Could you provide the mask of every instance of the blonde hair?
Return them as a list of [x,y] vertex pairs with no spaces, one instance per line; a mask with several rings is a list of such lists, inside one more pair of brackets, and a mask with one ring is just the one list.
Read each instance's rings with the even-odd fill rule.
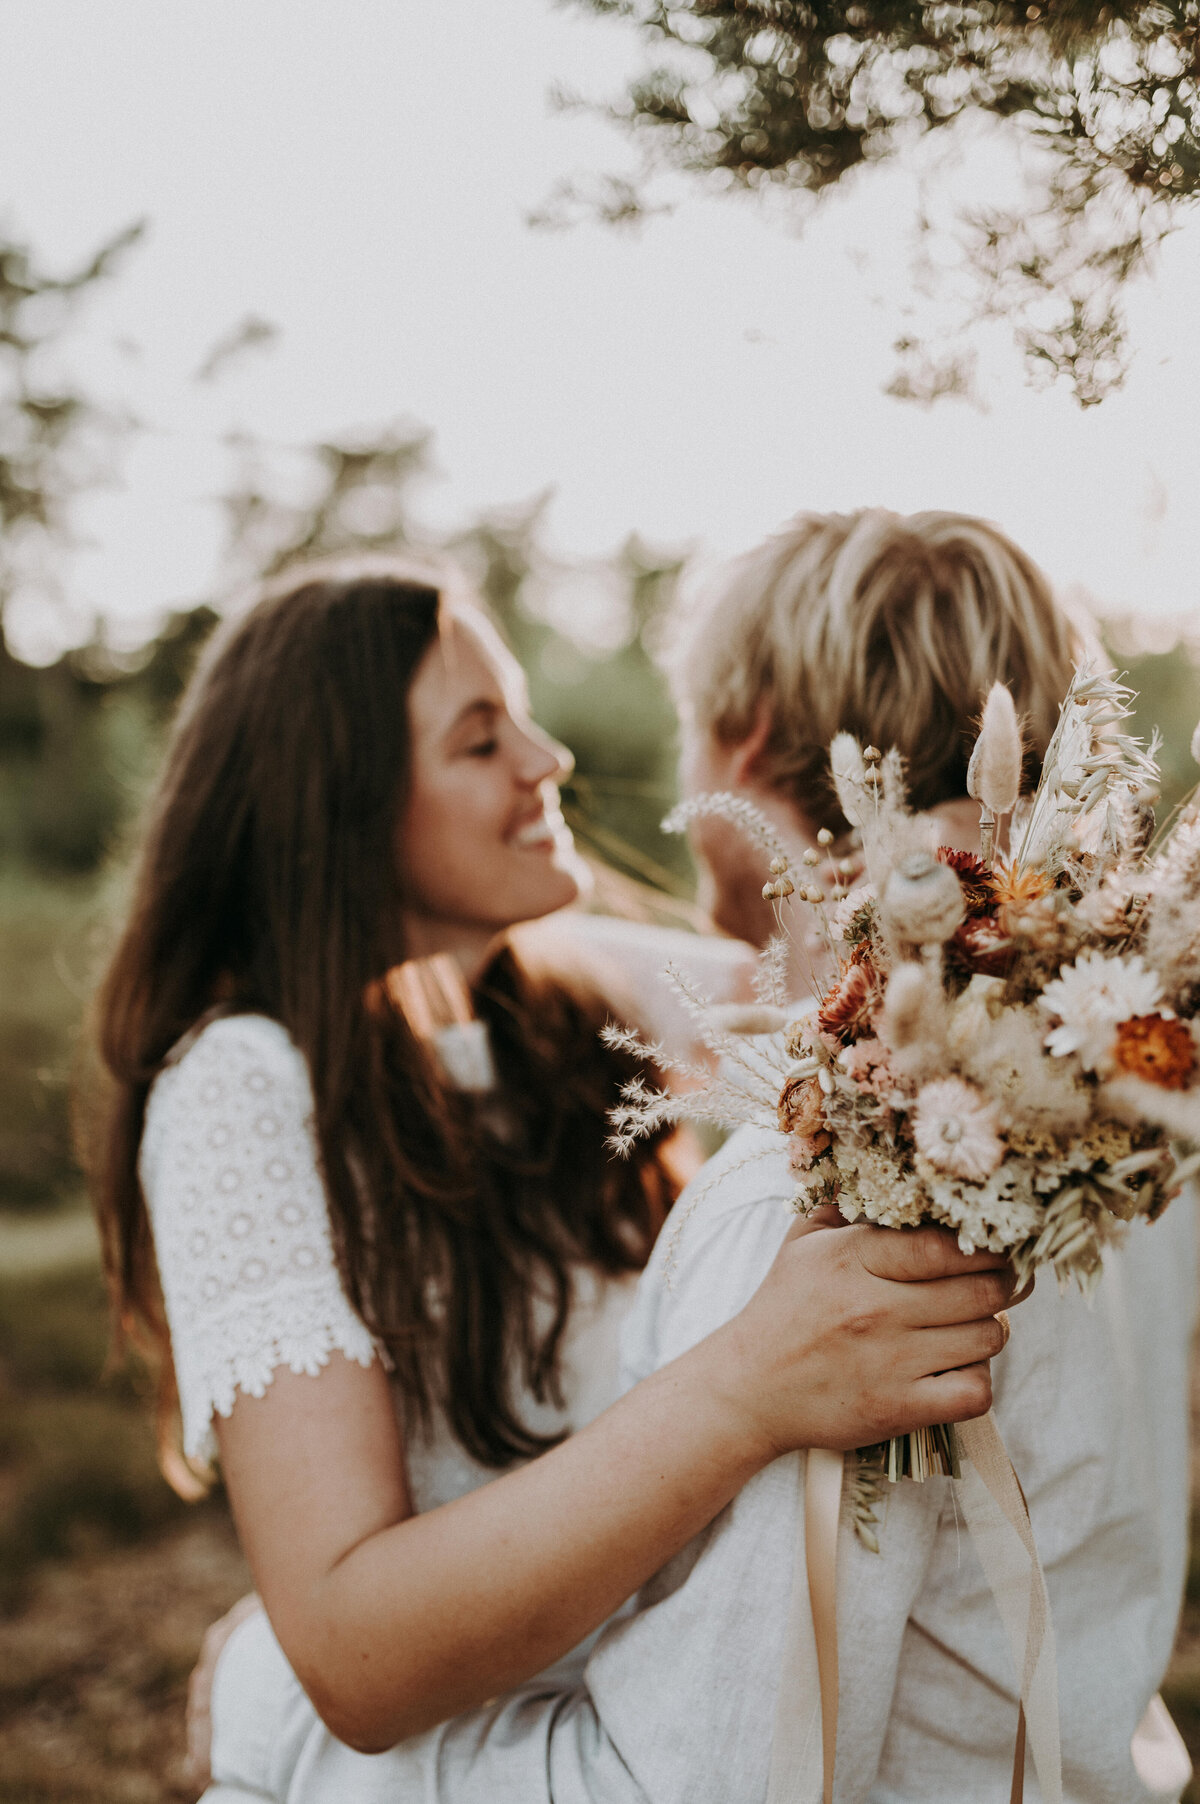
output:
[[875,508],[844,515],[804,514],[732,565],[718,590],[690,621],[687,643],[676,670],[677,699],[688,723],[724,744],[740,744],[766,723],[760,774],[816,823],[843,827],[828,774],[828,743],[839,730],[904,754],[914,806],[925,808],[966,793],[966,767],[976,721],[988,688],[997,679],[1008,686],[1024,723],[1028,749],[1027,780],[1034,780],[1085,637],[1055,600],[1047,580],[1030,558],[990,523],[968,516],[933,510],[905,517]]

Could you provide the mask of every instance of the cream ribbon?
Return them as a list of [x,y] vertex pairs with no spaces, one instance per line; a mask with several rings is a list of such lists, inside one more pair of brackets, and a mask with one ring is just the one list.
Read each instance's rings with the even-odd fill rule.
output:
[[[1010,1804],[1022,1804],[1027,1740],[1045,1804],[1063,1804],[1055,1648],[1044,1576],[1035,1545],[1026,1502],[991,1411],[983,1419],[955,1426],[962,1469],[957,1496],[1008,1637],[1021,1686]],[[833,1804],[838,1708],[838,1658],[836,1616],[836,1557],[844,1455],[815,1448],[806,1455],[804,1512],[797,1511],[797,1543],[766,1804],[811,1804],[815,1785],[805,1781],[815,1762],[818,1723],[821,1745],[822,1804]],[[802,1542],[807,1587],[800,1583]]]

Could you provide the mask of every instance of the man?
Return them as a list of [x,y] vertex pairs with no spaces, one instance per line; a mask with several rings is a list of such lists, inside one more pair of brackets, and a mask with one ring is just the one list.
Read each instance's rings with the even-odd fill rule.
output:
[[[827,775],[826,746],[839,729],[905,753],[915,805],[938,814],[947,843],[970,846],[979,813],[964,795],[972,719],[993,680],[1006,682],[1025,721],[1034,764],[1047,745],[1078,642],[1031,561],[986,523],[939,513],[900,518],[871,510],[847,517],[804,517],[739,563],[696,619],[678,673],[688,788],[733,790],[756,802],[799,855],[821,828],[843,828]],[[817,1804],[822,1790],[814,1656],[800,1533],[805,1457],[793,1454],[766,1468],[597,1640],[582,1689],[556,1690],[545,1680],[378,1757],[355,1756],[320,1734],[298,1736],[285,1794],[292,1804],[342,1797],[357,1804],[764,1804]],[[1138,1223],[1089,1306],[1045,1282],[1015,1320],[1013,1340],[995,1367],[996,1416],[1025,1489],[1047,1580],[1057,1639],[1065,1798],[1072,1804],[1139,1804],[1177,1799],[1189,1774],[1186,1756],[1155,1695],[1170,1653],[1184,1574],[1187,1494],[1186,1386],[1194,1269],[1190,1199],[1181,1199],[1153,1229]],[[950,1480],[890,1486],[879,1511],[878,1554],[858,1540],[844,1508],[838,1557],[840,1708],[836,1798],[846,1804],[1002,1804],[1009,1794],[1017,1716],[1017,1676],[991,1593],[960,1521]],[[634,1383],[734,1316],[762,1280],[787,1230],[793,1184],[778,1136],[738,1133],[684,1196],[643,1280],[625,1343],[625,1378]],[[729,931],[761,943],[771,925],[753,852],[721,821],[697,832],[714,917]]]

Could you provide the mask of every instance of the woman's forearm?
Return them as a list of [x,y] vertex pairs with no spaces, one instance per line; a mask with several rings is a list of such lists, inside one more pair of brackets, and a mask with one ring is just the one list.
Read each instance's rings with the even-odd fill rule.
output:
[[713,1518],[776,1451],[730,1399],[726,1384],[733,1349],[720,1333],[641,1384],[585,1429],[543,1457],[458,1500],[370,1536],[340,1559],[309,1599],[321,1657],[300,1674],[324,1718],[340,1739],[373,1752],[516,1686],[567,1652],[616,1609]]
[[252,1571],[284,1651],[331,1731],[356,1748],[374,1752],[528,1680],[593,1630],[718,1513],[754,1473],[788,1448],[861,1446],[915,1426],[981,1414],[991,1402],[988,1360],[1005,1338],[993,1316],[1012,1296],[1011,1274],[989,1255],[963,1256],[948,1234],[851,1228],[835,1232],[808,1223],[791,1230],[767,1278],[741,1313],[678,1360],[643,1382],[584,1431],[531,1464],[423,1516],[412,1515],[385,1375],[335,1358],[317,1379],[280,1373],[263,1399],[241,1398],[218,1431],[225,1476]]

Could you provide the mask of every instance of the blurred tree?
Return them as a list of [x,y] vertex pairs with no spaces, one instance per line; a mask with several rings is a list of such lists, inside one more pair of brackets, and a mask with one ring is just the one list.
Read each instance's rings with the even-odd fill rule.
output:
[[[647,153],[646,175],[665,164],[725,188],[824,192],[861,166],[891,158],[917,139],[973,115],[1015,122],[1040,151],[1025,202],[1009,210],[975,210],[965,221],[967,260],[978,278],[962,324],[964,333],[985,317],[1007,316],[1029,363],[1070,383],[1081,404],[1092,405],[1121,382],[1128,358],[1120,289],[1191,206],[1200,188],[1200,3],[1196,0],[773,0],[570,0],[594,12],[633,22],[658,48],[658,59],[609,113],[632,128]],[[962,391],[966,377],[961,343],[939,353],[917,338],[901,341],[902,368],[893,391],[922,399]],[[593,192],[566,185],[540,216],[553,224],[587,211],[626,224],[650,203],[636,183],[609,180]]]
[[118,233],[72,274],[54,276],[41,267],[28,244],[0,237],[0,616],[17,591],[28,586],[46,606],[59,596],[53,554],[70,541],[71,506],[79,494],[105,477],[104,453],[119,422],[111,411],[88,398],[62,368],[63,343],[78,303],[116,268],[123,254],[141,237],[144,227],[139,222]]

